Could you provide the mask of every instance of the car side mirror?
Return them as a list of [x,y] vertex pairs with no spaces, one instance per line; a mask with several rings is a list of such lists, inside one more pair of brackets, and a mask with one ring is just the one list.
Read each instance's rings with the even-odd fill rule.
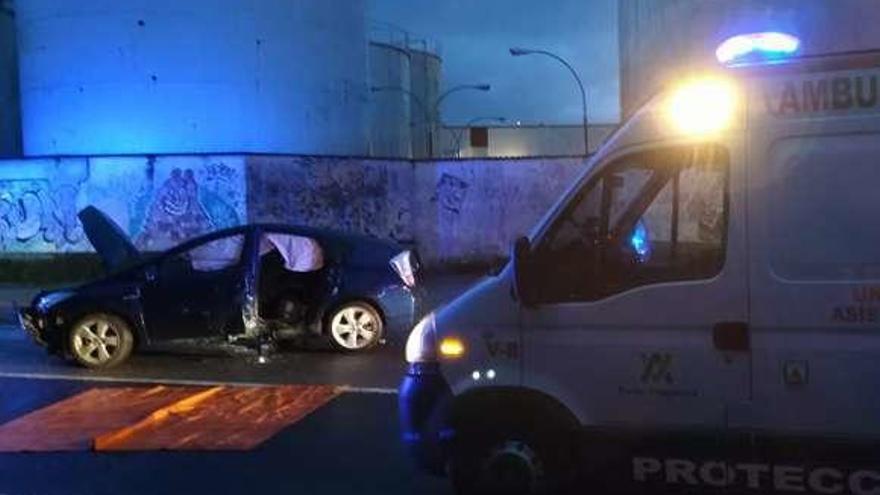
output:
[[524,305],[529,305],[533,304],[534,298],[534,278],[532,275],[532,267],[531,244],[528,237],[523,236],[516,239],[512,248],[512,254],[515,282],[515,291],[518,298]]

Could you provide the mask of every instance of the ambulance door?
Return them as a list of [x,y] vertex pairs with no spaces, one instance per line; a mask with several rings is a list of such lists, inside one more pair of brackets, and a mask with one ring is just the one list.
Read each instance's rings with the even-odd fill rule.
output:
[[[765,124],[754,133],[750,173],[751,310],[753,338],[754,402],[748,410],[732,415],[733,425],[802,440],[843,439],[876,442],[880,435],[880,243],[880,117],[855,109],[845,112],[776,113],[766,115]],[[770,85],[771,91],[783,89]]]
[[534,304],[523,306],[522,315],[526,385],[561,399],[589,426],[612,427],[638,432],[663,431],[709,432],[713,438],[725,426],[727,404],[749,398],[749,366],[742,198],[736,192],[744,179],[732,164],[741,162],[740,145],[695,145],[685,144],[635,150],[601,166],[571,203],[535,241],[531,258],[536,267],[529,283],[537,284]]

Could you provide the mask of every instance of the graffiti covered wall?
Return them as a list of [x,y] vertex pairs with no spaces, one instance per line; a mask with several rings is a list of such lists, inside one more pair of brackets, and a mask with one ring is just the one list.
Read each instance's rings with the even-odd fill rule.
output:
[[299,157],[251,157],[248,161],[249,220],[255,222],[281,222],[326,227],[367,234],[417,246],[424,261],[431,265],[486,262],[506,256],[511,242],[516,236],[528,233],[585,167],[582,159],[468,160],[438,162],[380,161],[367,159]]
[[75,213],[90,204],[108,213],[143,251],[159,251],[204,233],[247,222],[285,223],[315,226],[365,234],[417,246],[426,264],[479,263],[506,256],[512,239],[530,230],[585,167],[581,159],[476,160],[420,162],[301,156],[203,156],[121,157],[0,161],[0,253],[50,253],[83,252],[91,249]]
[[252,222],[279,222],[331,228],[389,239],[406,244],[414,242],[411,210],[417,198],[413,196],[413,163],[408,161],[388,161],[325,157],[257,157],[248,159],[248,193],[250,200],[249,217]]
[[143,251],[161,250],[203,233],[241,223],[246,216],[244,157],[113,157],[42,160],[17,160],[0,162],[0,251],[9,253],[20,252],[86,252],[91,248],[76,215],[84,206],[93,205],[108,213]]
[[11,251],[28,252],[38,251],[59,252],[80,251],[86,249],[88,245],[77,217],[77,201],[84,183],[89,179],[88,162],[84,159],[59,160],[17,160],[0,162],[0,250],[7,252]]
[[508,256],[511,242],[517,237],[528,234],[573,182],[586,168],[583,160],[572,158],[559,159],[487,160],[462,160],[431,163],[416,167],[415,188],[421,200],[415,204],[414,215],[418,219],[416,232],[421,254],[432,264],[479,262]]

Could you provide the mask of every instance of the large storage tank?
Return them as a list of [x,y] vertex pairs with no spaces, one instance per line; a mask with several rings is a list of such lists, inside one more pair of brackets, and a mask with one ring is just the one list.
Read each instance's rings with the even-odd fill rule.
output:
[[440,81],[442,74],[442,60],[438,54],[426,47],[422,49],[411,49],[411,81],[410,88],[414,97],[414,101],[422,102],[423,106],[420,111],[414,107],[411,114],[412,123],[413,153],[414,158],[423,158],[432,156],[430,150],[433,145],[434,138],[439,129],[438,124],[440,120],[435,104],[439,96]]
[[263,152],[356,155],[368,153],[367,43],[364,0],[76,0],[17,0],[24,148],[28,155],[211,152]]
[[13,5],[11,0],[0,0],[0,157],[17,156],[20,152],[20,140],[18,86],[16,43]]
[[370,46],[370,82],[372,95],[371,106],[371,156],[382,157],[408,158],[412,156],[412,139],[410,129],[410,115],[412,102],[410,100],[410,54],[404,46],[387,42],[371,41]]
[[706,63],[714,63],[714,52],[719,43],[733,34],[771,30],[787,31],[800,36],[804,53],[822,53],[880,48],[880,7],[878,0],[748,0],[726,1],[686,0],[618,0],[621,79],[621,98],[624,114],[629,115],[641,102],[669,80],[690,69]]

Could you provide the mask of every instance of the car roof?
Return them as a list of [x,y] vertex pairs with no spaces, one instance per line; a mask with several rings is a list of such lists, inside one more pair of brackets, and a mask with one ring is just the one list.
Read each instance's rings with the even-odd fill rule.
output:
[[288,224],[272,223],[256,223],[232,227],[211,232],[188,240],[163,252],[167,253],[181,251],[210,239],[252,231],[256,229],[292,234],[311,237],[322,243],[325,249],[338,252],[351,250],[358,251],[377,249],[384,252],[397,252],[403,250],[401,246],[392,241],[381,239],[363,234],[347,232],[331,229]]

